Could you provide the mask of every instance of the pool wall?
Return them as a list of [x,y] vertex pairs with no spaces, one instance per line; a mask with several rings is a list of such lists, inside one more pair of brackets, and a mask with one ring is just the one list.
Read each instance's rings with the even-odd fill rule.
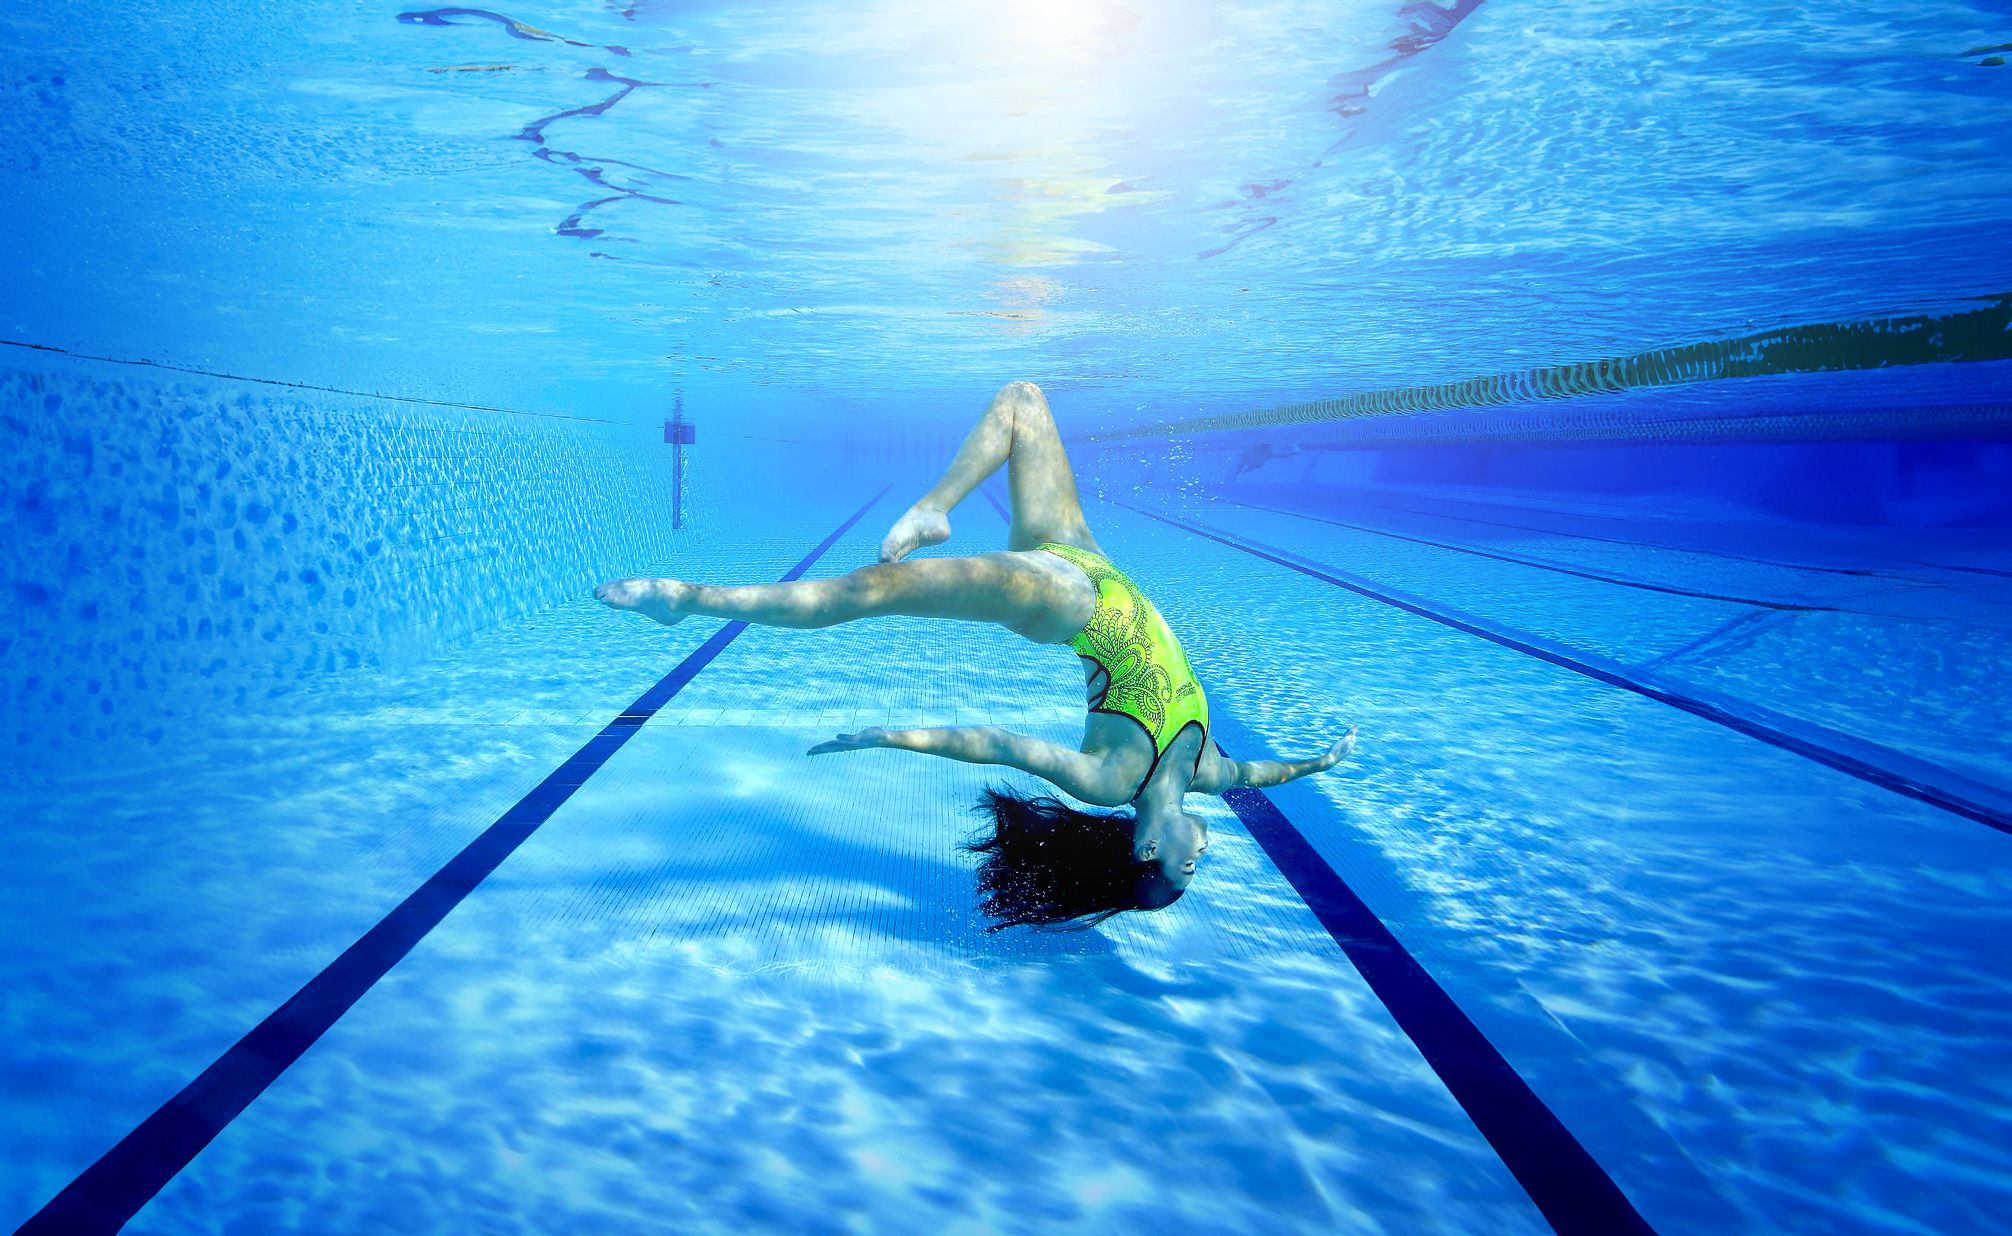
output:
[[728,495],[744,493],[749,468],[786,485],[798,461],[787,444],[743,442],[702,429],[686,470],[686,530],[672,531],[672,455],[659,422],[615,423],[557,415],[480,411],[57,361],[49,367],[0,367],[0,421],[13,444],[12,467],[0,480],[0,503],[11,529],[0,541],[0,572],[15,619],[0,631],[0,740],[11,750],[41,749],[121,733],[156,741],[210,710],[264,706],[310,675],[408,663],[467,633],[546,608],[609,576],[659,570],[712,526]]
[[1790,374],[1704,383],[1688,387],[1587,394],[1507,408],[1467,408],[1318,419],[1193,432],[1176,421],[1159,434],[1083,435],[1073,446],[1096,484],[1108,489],[1141,485],[1218,496],[1292,493],[1307,502],[1344,501],[1369,488],[1439,487],[1480,495],[1511,492],[1625,505],[1638,517],[1753,518],[1803,524],[1876,528],[2012,529],[2012,362],[2000,360],[1836,374]]

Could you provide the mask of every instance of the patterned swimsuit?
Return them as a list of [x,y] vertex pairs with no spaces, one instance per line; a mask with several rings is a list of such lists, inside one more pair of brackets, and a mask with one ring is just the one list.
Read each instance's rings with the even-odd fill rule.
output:
[[1153,763],[1139,787],[1143,791],[1168,748],[1190,724],[1200,728],[1203,742],[1197,747],[1196,770],[1207,744],[1208,714],[1206,697],[1180,645],[1163,618],[1139,588],[1103,556],[1071,545],[1049,542],[1036,547],[1070,561],[1086,574],[1096,591],[1096,608],[1087,625],[1068,642],[1079,655],[1102,668],[1107,678],[1103,694],[1091,704],[1091,711],[1127,716],[1141,725],[1156,747]]

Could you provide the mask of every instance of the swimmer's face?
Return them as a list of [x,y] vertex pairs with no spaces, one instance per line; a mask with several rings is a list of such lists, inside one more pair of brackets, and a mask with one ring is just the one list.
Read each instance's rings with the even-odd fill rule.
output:
[[1142,809],[1135,826],[1134,858],[1141,862],[1158,864],[1163,876],[1174,888],[1184,890],[1192,879],[1200,857],[1208,848],[1207,822],[1197,815],[1178,810],[1164,813],[1149,813]]

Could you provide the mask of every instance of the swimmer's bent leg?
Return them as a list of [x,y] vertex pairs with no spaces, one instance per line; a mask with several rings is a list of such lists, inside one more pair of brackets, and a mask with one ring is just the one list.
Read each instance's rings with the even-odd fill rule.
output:
[[1008,464],[1012,514],[1009,548],[1029,551],[1045,541],[1060,541],[1101,553],[1085,522],[1073,473],[1048,404],[1040,389],[1030,382],[1010,382],[999,391],[960,448],[942,478],[899,519],[882,544],[881,562],[897,561],[919,546],[938,544],[949,537],[948,513],[1003,464]]
[[871,565],[834,578],[719,588],[676,580],[618,580],[597,587],[596,595],[611,606],[635,610],[668,625],[694,613],[778,627],[821,628],[862,618],[897,614],[995,623],[1024,634],[1051,624],[1055,608],[1052,577],[1008,554],[928,559]]

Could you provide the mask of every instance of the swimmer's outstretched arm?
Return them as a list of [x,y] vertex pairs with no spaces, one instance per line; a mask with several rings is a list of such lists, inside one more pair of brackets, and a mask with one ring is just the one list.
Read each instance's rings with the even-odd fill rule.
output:
[[879,747],[916,751],[969,763],[1003,765],[1038,776],[1084,802],[1108,806],[1123,805],[1128,795],[1104,759],[1051,742],[991,726],[893,730],[877,727],[839,736],[810,748],[807,754],[814,755]]
[[1193,792],[1219,795],[1225,790],[1238,787],[1261,788],[1283,784],[1336,766],[1352,752],[1356,739],[1356,730],[1352,726],[1343,737],[1335,741],[1324,754],[1307,759],[1292,761],[1239,761],[1224,757],[1211,742],[1206,749],[1195,779],[1190,787]]

